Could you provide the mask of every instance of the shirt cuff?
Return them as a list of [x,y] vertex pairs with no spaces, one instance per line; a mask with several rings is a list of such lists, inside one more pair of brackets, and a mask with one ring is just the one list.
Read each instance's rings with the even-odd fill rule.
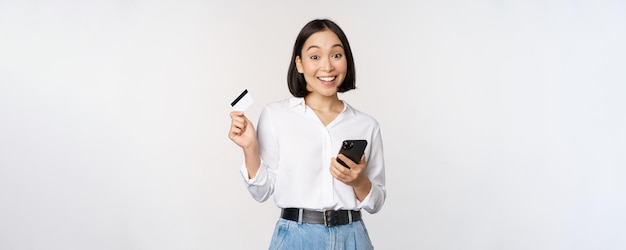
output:
[[261,159],[261,163],[259,168],[255,177],[251,178],[249,178],[249,173],[246,167],[245,162],[241,165],[240,170],[240,172],[245,182],[248,186],[258,186],[263,185],[267,172],[266,168],[263,167],[263,162]]
[[356,200],[357,202],[357,206],[359,209],[363,209],[363,207],[367,207],[367,206],[370,202],[374,187],[373,183],[368,194],[363,200],[363,201]]

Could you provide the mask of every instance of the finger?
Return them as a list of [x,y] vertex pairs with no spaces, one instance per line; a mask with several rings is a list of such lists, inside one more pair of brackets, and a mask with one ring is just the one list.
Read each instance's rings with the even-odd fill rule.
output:
[[344,181],[345,174],[341,173],[341,168],[345,168],[344,169],[346,168],[340,165],[338,166],[334,164],[333,163],[333,167],[332,165],[329,170],[330,170],[332,176],[337,179],[341,181]]
[[341,164],[337,159],[338,158],[331,158],[331,166],[338,170],[342,168],[346,168],[342,165]]
[[230,116],[232,120],[246,120],[246,116],[242,114],[240,115],[235,114],[231,114],[231,116]]
[[252,122],[244,115],[243,118],[244,118],[245,126],[247,127],[249,124],[254,130],[254,126]]
[[234,120],[241,121],[245,122],[247,119],[243,113],[244,112],[238,111],[234,111],[230,113],[231,120]]
[[345,175],[349,174],[350,169],[347,168],[340,163],[336,158],[332,158],[331,167],[337,174],[338,175]]
[[346,167],[341,164],[339,160],[339,158],[331,158],[332,162],[331,160],[331,166],[338,170],[345,169]]
[[356,163],[346,156],[342,154],[339,154],[338,157],[340,159],[345,163],[346,163],[347,166],[351,168],[355,165],[356,165]]
[[350,171],[344,167],[340,165],[341,166],[336,167],[333,169],[331,169],[331,175],[336,179],[344,183],[346,183],[350,182],[353,178]]
[[347,163],[348,162],[352,162],[348,157],[343,154],[338,154],[338,157],[336,157]]
[[238,117],[244,116],[244,115],[243,111],[232,111],[231,113],[230,111],[230,116],[233,117],[237,116]]
[[234,127],[232,127],[229,133],[229,138],[232,139],[236,136],[237,136],[241,135],[242,131],[241,129]]
[[245,129],[246,123],[245,121],[241,120],[232,120],[231,125],[232,123],[231,127],[236,127],[241,129]]
[[338,173],[337,166],[336,168],[335,163],[331,163],[331,167],[330,165],[329,170],[332,176],[336,178],[337,178]]
[[243,111],[232,111],[230,114],[231,119],[235,120],[235,119],[244,121],[248,121],[249,123],[249,120],[245,115]]

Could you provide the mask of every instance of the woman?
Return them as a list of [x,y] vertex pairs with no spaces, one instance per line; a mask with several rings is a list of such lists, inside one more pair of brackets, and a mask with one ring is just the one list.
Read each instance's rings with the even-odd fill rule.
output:
[[[374,118],[357,110],[338,98],[338,94],[355,88],[355,67],[349,43],[343,31],[333,21],[325,20],[312,20],[304,26],[296,39],[288,73],[288,86],[293,97],[267,105],[261,113],[256,132],[251,121],[240,111],[231,112],[231,126],[228,137],[243,149],[245,162],[240,169],[247,187],[253,198],[260,202],[266,201],[273,193],[275,203],[282,211],[272,238],[270,249],[369,249],[373,248],[361,216],[361,209],[371,213],[379,212],[384,202],[386,195],[382,139],[378,123]],[[343,141],[349,139],[362,139],[369,142],[359,162],[354,162],[342,154],[337,154]],[[339,164],[338,159],[346,163],[349,168]]]

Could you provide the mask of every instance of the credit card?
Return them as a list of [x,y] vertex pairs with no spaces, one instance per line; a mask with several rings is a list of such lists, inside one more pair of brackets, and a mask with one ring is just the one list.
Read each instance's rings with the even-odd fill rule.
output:
[[231,103],[231,107],[232,105],[234,111],[245,111],[253,102],[253,100],[247,89],[246,89],[232,102]]

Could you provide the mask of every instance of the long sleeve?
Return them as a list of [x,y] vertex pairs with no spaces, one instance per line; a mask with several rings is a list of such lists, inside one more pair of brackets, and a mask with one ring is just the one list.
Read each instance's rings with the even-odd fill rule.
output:
[[368,195],[359,205],[359,207],[372,214],[378,212],[382,207],[386,198],[386,185],[385,170],[383,152],[383,147],[380,129],[377,127],[375,134],[372,140],[369,158],[367,163],[366,172],[372,184],[372,187]]
[[264,202],[271,196],[274,190],[278,160],[278,145],[276,137],[276,133],[272,123],[270,111],[266,106],[261,113],[257,127],[257,136],[259,143],[259,148],[261,160],[261,165],[255,177],[250,179],[248,177],[249,175],[244,163],[242,166],[240,171],[245,182],[247,188],[253,198],[259,202]]

